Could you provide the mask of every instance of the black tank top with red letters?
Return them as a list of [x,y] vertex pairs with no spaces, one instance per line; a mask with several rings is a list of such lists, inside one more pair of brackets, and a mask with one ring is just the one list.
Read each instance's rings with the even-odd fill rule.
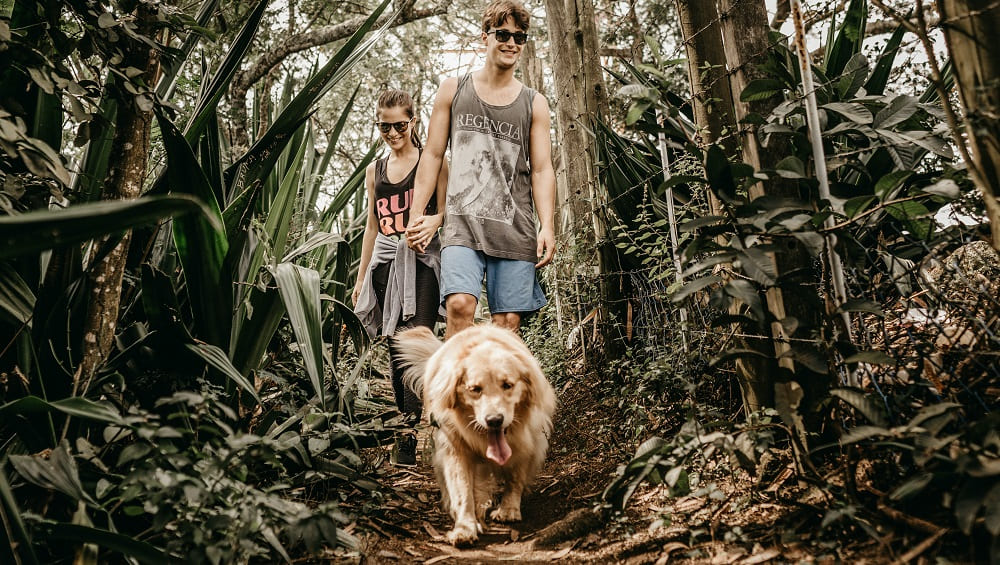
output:
[[[417,168],[416,164],[403,180],[397,183],[390,183],[387,176],[387,163],[389,156],[376,160],[376,173],[374,181],[375,213],[378,223],[380,232],[385,235],[390,236],[404,233],[409,220],[409,212],[413,196],[413,186]],[[436,194],[431,196],[425,214],[436,214]]]

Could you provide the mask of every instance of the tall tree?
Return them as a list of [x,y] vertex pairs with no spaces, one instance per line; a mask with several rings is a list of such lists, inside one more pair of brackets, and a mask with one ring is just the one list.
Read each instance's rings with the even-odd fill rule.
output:
[[[756,66],[763,61],[770,48],[769,27],[764,1],[743,1],[693,2],[677,0],[688,58],[696,120],[703,136],[715,142],[727,128],[739,127],[738,144],[724,143],[730,158],[742,160],[756,170],[771,169],[787,152],[780,142],[762,146],[754,128],[744,120],[752,114],[767,115],[781,100],[781,96],[745,103],[738,96],[754,78],[761,78]],[[811,339],[820,325],[822,312],[817,308],[815,297],[808,297],[802,291],[790,293],[783,290],[792,287],[800,289],[816,289],[819,281],[807,250],[794,240],[770,254],[777,280],[782,282],[767,289],[764,299],[771,314],[770,334],[759,339],[750,338],[746,345],[767,354],[771,361],[764,362],[740,360],[737,373],[748,412],[776,404],[776,395],[784,402],[802,396],[807,413],[813,409],[828,386],[827,376],[813,372],[787,355],[789,339]],[[752,185],[749,195],[751,199],[767,196],[797,199],[801,197],[795,184],[778,177]],[[718,77],[729,76],[728,85],[722,86]],[[706,102],[710,99],[717,103],[711,109]]]
[[[136,70],[130,79],[119,78],[116,82],[119,101],[108,176],[102,194],[103,199],[125,200],[139,197],[146,175],[154,101],[148,85],[154,85],[158,70],[159,48],[151,46],[159,4],[149,3],[138,3],[133,6],[124,5],[120,17],[134,18],[136,37],[123,40],[115,50],[122,58],[122,68]],[[89,379],[107,356],[111,347],[117,325],[125,266],[131,234],[127,232],[113,248],[93,266],[89,278],[92,294],[83,331],[82,357],[78,374],[78,378]]]
[[[561,213],[571,215],[562,222],[580,228],[585,221],[590,223],[587,230],[574,234],[582,248],[591,248],[598,242],[598,269],[601,276],[602,303],[611,308],[623,308],[623,278],[608,276],[618,270],[614,246],[608,240],[601,189],[598,185],[597,156],[592,124],[597,117],[607,114],[607,97],[599,57],[599,40],[595,23],[594,6],[592,0],[545,0],[546,18],[550,43],[550,54],[555,82],[555,98],[558,156],[557,182],[565,199],[558,202]],[[606,344],[612,353],[619,341],[609,324],[604,326],[611,332],[606,335]],[[618,319],[624,319],[624,312],[618,312]]]
[[941,23],[954,66],[959,97],[965,114],[965,128],[971,153],[966,160],[972,177],[980,191],[990,220],[991,242],[995,249],[1000,250],[1000,159],[1000,63],[989,44],[1000,34],[1000,4],[993,0],[938,0],[937,4]]

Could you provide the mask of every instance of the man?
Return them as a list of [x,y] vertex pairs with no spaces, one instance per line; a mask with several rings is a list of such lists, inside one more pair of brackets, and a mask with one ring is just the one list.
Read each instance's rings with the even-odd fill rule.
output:
[[[451,143],[451,170],[447,187],[441,259],[441,292],[447,312],[446,339],[472,325],[485,274],[488,301],[493,324],[518,332],[522,315],[539,309],[547,302],[538,284],[535,271],[551,262],[555,251],[554,220],[555,178],[551,160],[549,107],[545,97],[516,80],[513,73],[526,41],[530,15],[517,0],[495,0],[484,11],[481,37],[486,46],[485,67],[461,77],[449,77],[441,85],[436,96],[428,129],[428,138],[416,174],[412,210],[423,210],[433,193],[446,148]],[[440,221],[428,216],[414,216],[406,229],[408,245],[421,253],[437,231]]]

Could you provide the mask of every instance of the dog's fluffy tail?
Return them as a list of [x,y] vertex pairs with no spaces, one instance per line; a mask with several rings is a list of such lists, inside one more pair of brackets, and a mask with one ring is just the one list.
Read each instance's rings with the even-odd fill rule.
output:
[[422,396],[423,378],[428,359],[443,345],[429,329],[423,326],[402,331],[392,337],[398,358],[405,368],[403,378],[404,384],[415,392],[418,396]]

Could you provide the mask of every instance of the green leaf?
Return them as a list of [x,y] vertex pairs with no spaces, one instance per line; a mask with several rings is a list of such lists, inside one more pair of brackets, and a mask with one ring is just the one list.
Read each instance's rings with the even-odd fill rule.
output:
[[957,524],[960,530],[967,535],[971,535],[973,523],[983,502],[983,494],[990,485],[989,479],[970,479],[965,484],[960,491],[955,501],[954,510]]
[[347,328],[355,348],[355,352],[359,357],[366,351],[370,344],[370,339],[364,326],[352,308],[340,301],[334,300],[334,304],[342,321]]
[[852,0],[844,13],[844,20],[836,34],[831,34],[832,42],[828,47],[823,69],[824,74],[829,77],[835,77],[840,76],[853,56],[861,51],[867,17],[867,8],[865,0]]
[[755,287],[748,281],[741,279],[733,279],[722,286],[724,292],[746,304],[754,314],[757,320],[762,322],[766,319],[760,297]]
[[840,399],[863,415],[870,423],[876,426],[884,427],[888,425],[888,421],[886,416],[884,407],[878,402],[870,396],[865,394],[859,390],[848,388],[837,388],[830,391],[830,395]]
[[919,107],[917,98],[913,96],[899,95],[892,99],[890,103],[877,113],[872,124],[874,128],[881,129],[888,129],[898,125],[905,121],[915,114]]
[[910,200],[901,202],[894,203],[886,207],[889,214],[896,219],[904,222],[908,230],[917,238],[925,241],[930,235],[933,225],[929,217],[931,214],[925,205],[917,201]]
[[988,532],[995,537],[1000,535],[1000,482],[996,482],[983,499],[983,507],[985,508],[984,517],[985,526]]
[[844,204],[844,213],[848,218],[852,219],[862,212],[868,209],[871,204],[878,199],[874,196],[867,195],[869,196],[860,196],[849,199]]
[[68,496],[74,501],[83,501],[96,506],[96,501],[84,490],[75,461],[69,450],[67,441],[63,439],[63,443],[51,450],[47,460],[40,455],[10,455],[9,459],[16,471],[26,480],[40,487],[58,491]]
[[638,101],[631,104],[625,117],[625,121],[626,125],[633,125],[641,119],[644,114],[649,108],[652,105],[646,101]]
[[22,517],[22,513],[13,495],[7,475],[5,465],[0,465],[0,524],[4,525],[0,529],[0,561],[7,563],[12,563],[36,565],[40,563],[34,551],[31,535],[29,534]]
[[765,286],[773,286],[776,282],[777,276],[776,267],[773,259],[766,254],[762,249],[755,247],[743,249],[743,252],[737,253],[737,257],[742,271],[760,285]]
[[107,175],[118,110],[118,101],[111,92],[116,91],[118,78],[114,73],[109,72],[105,81],[105,88],[100,101],[96,118],[89,123],[90,133],[90,140],[85,149],[82,169],[75,179],[75,192],[81,196],[77,202],[92,202],[100,200],[103,186]]
[[188,143],[180,132],[159,110],[156,115],[162,135],[167,158],[166,177],[171,193],[190,195],[204,202],[211,215],[211,220],[199,216],[178,218],[174,220],[173,238],[182,267],[198,337],[214,344],[225,344],[230,334],[229,323],[232,316],[232,280],[222,268],[228,249],[222,214],[212,188]]
[[327,63],[309,79],[298,94],[284,107],[261,138],[235,163],[224,172],[231,193],[240,193],[247,184],[268,174],[290,138],[302,125],[312,112],[313,106],[358,63],[362,60],[369,49],[379,42],[396,18],[388,18],[385,24],[363,42],[362,41],[388,6],[391,0],[383,0],[366,20]]
[[221,349],[210,344],[204,343],[185,344],[187,349],[195,354],[211,366],[218,370],[244,390],[251,396],[257,404],[262,403],[253,384],[236,369],[230,360]]
[[926,472],[917,475],[909,479],[891,492],[889,496],[890,499],[896,501],[904,500],[918,494],[923,491],[925,487],[929,484],[934,477],[933,473]]
[[314,390],[319,399],[319,406],[326,406],[323,365],[323,349],[320,301],[320,277],[317,271],[289,263],[280,263],[271,270],[273,274],[290,319],[292,328],[304,360],[305,366]]
[[849,364],[858,363],[866,363],[878,365],[894,365],[898,362],[893,358],[880,351],[869,350],[860,352],[853,355],[844,360],[844,362]]
[[146,542],[138,540],[126,535],[94,527],[73,524],[50,522],[44,522],[45,530],[43,537],[51,542],[68,542],[77,544],[84,543],[91,543],[121,554],[132,557],[144,564],[167,564],[176,561],[176,557],[172,559],[160,549]]
[[860,103],[833,102],[820,106],[823,108],[835,112],[856,123],[861,124],[871,124],[874,118],[870,110]]
[[737,194],[736,183],[734,179],[732,167],[726,154],[720,146],[714,144],[710,146],[706,156],[705,168],[711,190],[715,193],[725,202],[729,203],[735,201]]
[[343,237],[338,234],[323,232],[314,232],[308,237],[306,241],[285,255],[281,262],[290,262],[302,255],[323,246],[336,245],[345,241]]
[[234,365],[245,377],[258,368],[268,345],[280,325],[285,309],[278,293],[272,290],[262,291],[254,287],[250,290],[248,301],[251,306],[237,321],[231,346],[231,358]]
[[805,178],[806,174],[804,164],[801,160],[794,156],[789,156],[780,160],[775,166],[775,170],[778,175],[784,178],[796,179],[797,178]]
[[896,170],[880,178],[877,182],[874,189],[875,194],[882,202],[896,197],[896,189],[912,175],[912,171],[900,170]]
[[897,26],[884,47],[882,52],[879,56],[874,69],[864,87],[866,92],[870,95],[879,95],[883,93],[887,84],[890,74],[893,69],[893,64],[906,31],[903,26]]
[[19,415],[57,411],[74,417],[122,425],[126,424],[119,411],[113,404],[105,401],[96,402],[82,397],[71,397],[50,402],[36,396],[27,396],[0,406],[0,419],[6,420],[15,415]]
[[708,286],[722,281],[722,277],[713,275],[693,280],[686,284],[673,296],[672,301],[677,302],[681,301],[689,295],[703,289]]
[[741,102],[751,102],[765,100],[781,93],[785,90],[785,86],[782,81],[774,79],[756,79],[749,82],[740,95]]
[[838,307],[838,312],[863,312],[875,314],[881,317],[884,317],[884,313],[877,303],[863,299],[855,298],[847,300],[845,303]]
[[727,219],[725,216],[721,216],[705,215],[683,223],[679,227],[681,233],[692,232],[697,229],[704,227],[720,225]]
[[7,262],[0,262],[0,319],[6,315],[15,325],[26,325],[30,328],[35,302],[35,296],[27,284],[14,268]]
[[709,362],[710,367],[715,367],[723,363],[731,360],[744,358],[763,359],[769,359],[769,356],[755,349],[737,348],[730,348],[725,350],[719,355],[712,358]]
[[[198,12],[193,21],[187,23],[188,33],[183,43],[174,56],[169,58],[161,58],[161,75],[157,84],[156,93],[160,99],[169,99],[177,80],[178,74],[183,65],[187,60],[197,43],[204,37],[212,33],[206,29],[212,18],[216,14],[221,0],[203,0]],[[229,46],[231,52],[234,46]],[[238,40],[232,43],[237,44]]]
[[868,73],[868,61],[863,52],[859,52],[854,54],[848,62],[842,75],[837,79],[836,88],[837,94],[840,99],[848,99],[854,96],[864,83]]
[[214,114],[219,101],[227,91],[233,77],[243,63],[257,33],[270,0],[260,0],[251,12],[245,16],[246,20],[238,35],[228,47],[225,58],[211,79],[208,87],[203,90],[185,128],[185,136],[190,144],[194,144],[203,132],[209,120]]
[[826,240],[824,236],[814,231],[798,231],[791,234],[794,237],[806,248],[812,257],[817,257],[822,253],[826,246]]
[[197,212],[210,219],[211,214],[199,200],[184,195],[142,197],[135,200],[98,202],[71,206],[63,210],[51,211],[35,211],[17,215],[0,217],[0,259],[30,254],[60,246],[79,243],[98,237],[153,223],[164,218],[180,216]]
[[862,425],[850,429],[839,438],[840,445],[847,445],[860,442],[873,437],[882,437],[890,435],[890,431],[882,427]]

